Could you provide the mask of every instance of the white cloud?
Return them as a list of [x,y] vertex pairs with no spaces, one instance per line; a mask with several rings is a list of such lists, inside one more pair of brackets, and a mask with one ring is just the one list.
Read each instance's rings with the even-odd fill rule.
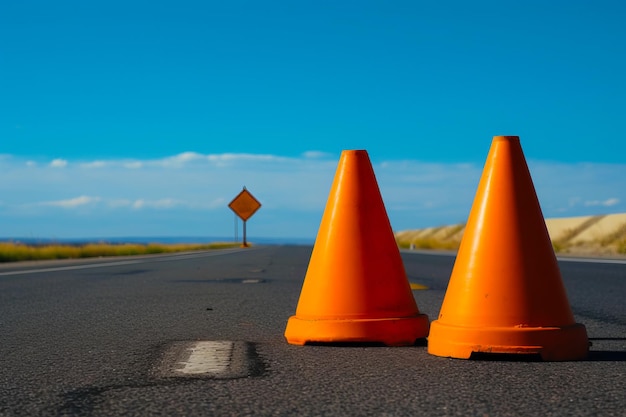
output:
[[50,163],[50,167],[55,168],[63,168],[67,167],[68,163],[68,161],[63,159],[55,159]]
[[303,157],[307,159],[314,159],[327,158],[331,156],[329,153],[327,153],[319,151],[307,151],[302,154]]
[[290,159],[267,154],[257,154],[235,153],[225,153],[223,154],[210,154],[205,156],[207,160],[219,166],[228,166],[228,164],[234,164],[240,162],[248,163],[253,162],[261,163],[274,162],[285,162]]
[[128,207],[132,205],[134,203],[130,200],[126,199],[111,199],[106,202],[109,208],[119,208]]
[[601,201],[599,200],[585,201],[584,205],[587,206],[600,206],[609,207],[617,205],[620,201],[618,198],[611,198]]
[[143,163],[139,161],[127,161],[129,162],[124,162],[123,165],[125,168],[132,169],[139,169],[143,167]]
[[213,209],[226,206],[232,199],[230,200],[220,197],[218,197],[211,201],[202,207]]
[[173,208],[177,206],[186,205],[185,203],[169,198],[162,198],[164,199],[153,200],[149,200],[139,199],[135,200],[132,204],[132,209],[142,209],[146,208],[159,209],[168,209]]
[[[74,235],[135,235],[148,232],[161,235],[206,233],[221,236],[230,234],[233,228],[233,212],[226,206],[245,186],[263,205],[250,222],[250,231],[267,236],[315,236],[337,167],[338,157],[314,152],[295,158],[263,154],[205,154],[185,152],[167,158],[155,159],[104,159],[89,161],[59,159],[57,164],[34,160],[29,161],[10,156],[2,157],[3,180],[0,184],[0,194],[3,204],[0,220],[5,236],[36,234],[60,235],[62,231],[74,229]],[[372,161],[377,180],[393,229],[399,230],[462,222],[467,218],[481,174],[482,164],[467,163],[461,164],[432,163],[413,160]],[[573,164],[531,161],[530,170],[545,217],[589,215],[626,211],[626,181],[623,177],[626,165],[610,164]],[[63,212],[49,207],[81,208],[80,215],[63,220]],[[84,224],[76,223],[84,218]]]
[[162,159],[158,162],[163,166],[168,167],[180,167],[186,164],[195,161],[202,160],[206,160],[206,157],[201,154],[194,152],[185,152],[174,156]]
[[89,204],[99,202],[101,199],[98,197],[81,196],[79,197],[63,200],[51,201],[39,203],[39,205],[48,206],[52,206],[66,208],[70,209]]
[[98,160],[100,161],[94,161],[80,164],[81,167],[84,168],[90,169],[91,168],[102,168],[106,167],[107,163],[107,162]]
[[626,208],[621,202],[626,200],[626,180],[623,175],[626,170],[626,165],[622,164],[560,163],[540,161],[531,161],[529,165],[545,217],[556,216],[574,216],[604,214],[608,214],[610,209],[613,212],[625,212]]

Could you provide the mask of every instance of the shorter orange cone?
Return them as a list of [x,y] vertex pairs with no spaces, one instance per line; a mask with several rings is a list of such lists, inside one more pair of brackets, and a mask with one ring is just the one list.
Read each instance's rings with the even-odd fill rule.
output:
[[415,302],[367,152],[363,150],[343,150],[310,260],[295,315],[289,318],[285,334],[288,343],[299,345],[314,342],[330,343],[345,342],[376,342],[391,346],[413,345],[416,341],[427,337],[429,325],[428,317],[420,313]]
[[428,342],[428,352],[434,355],[467,359],[474,353],[539,354],[543,360],[583,360],[588,354],[588,340],[585,326],[574,321],[551,242],[518,136],[495,136],[493,140],[466,227],[438,319],[432,322]]

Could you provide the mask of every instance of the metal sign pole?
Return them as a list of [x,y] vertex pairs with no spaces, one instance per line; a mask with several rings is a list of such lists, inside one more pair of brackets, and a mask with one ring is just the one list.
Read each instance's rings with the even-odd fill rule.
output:
[[242,246],[245,247],[247,247],[246,234],[246,225],[247,221],[243,221],[243,242]]

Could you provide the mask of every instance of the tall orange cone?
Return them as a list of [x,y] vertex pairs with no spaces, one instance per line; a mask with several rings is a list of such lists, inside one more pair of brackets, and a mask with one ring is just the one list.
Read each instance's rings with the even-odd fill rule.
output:
[[376,342],[391,346],[411,345],[428,335],[429,318],[418,310],[380,193],[369,157],[365,150],[344,150],[341,156],[310,260],[295,314],[288,321],[285,334],[288,343],[302,345],[311,342],[331,343],[342,342]]
[[495,136],[492,143],[465,230],[438,319],[432,322],[428,342],[428,352],[434,355],[467,359],[473,352],[515,354],[540,354],[543,360],[551,361],[584,359],[588,354],[588,340],[585,326],[574,321],[555,255],[518,136]]

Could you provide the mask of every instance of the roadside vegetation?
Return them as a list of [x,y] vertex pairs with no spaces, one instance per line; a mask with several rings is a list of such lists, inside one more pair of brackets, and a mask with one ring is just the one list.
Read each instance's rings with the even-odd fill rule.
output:
[[443,250],[454,251],[458,250],[460,242],[440,240],[435,238],[415,238],[411,240],[407,240],[397,239],[398,246],[402,249],[411,249],[434,250]]
[[395,234],[397,245],[403,249],[415,249],[438,250],[455,251],[459,248],[465,224],[455,224],[457,225],[435,227],[431,228],[400,232]]
[[0,262],[9,262],[43,260],[73,259],[99,257],[124,256],[129,256],[207,250],[222,249],[226,248],[237,247],[237,243],[220,242],[205,244],[122,244],[92,243],[81,245],[60,244],[28,245],[17,242],[0,242]]
[[[582,254],[586,253],[593,254],[609,254],[613,253],[621,255],[626,255],[626,238],[608,243],[601,241],[596,241],[585,244],[573,244],[565,243],[560,240],[552,241],[552,246],[556,254]],[[400,249],[434,250],[453,251],[457,251],[460,245],[460,241],[454,240],[437,239],[432,237],[426,238],[416,238],[408,239],[396,236],[396,241]]]
[[618,244],[618,253],[622,254],[626,254],[626,239],[622,239]]
[[[626,214],[591,216],[579,218],[572,218],[573,226],[553,230],[553,235],[558,237],[551,240],[555,253],[565,255],[591,255],[595,256],[626,255],[626,223],[623,223]],[[396,242],[401,249],[423,249],[457,251],[460,245],[464,230],[465,224],[435,227],[423,229],[408,230],[395,233]],[[549,218],[546,224],[554,226]]]

